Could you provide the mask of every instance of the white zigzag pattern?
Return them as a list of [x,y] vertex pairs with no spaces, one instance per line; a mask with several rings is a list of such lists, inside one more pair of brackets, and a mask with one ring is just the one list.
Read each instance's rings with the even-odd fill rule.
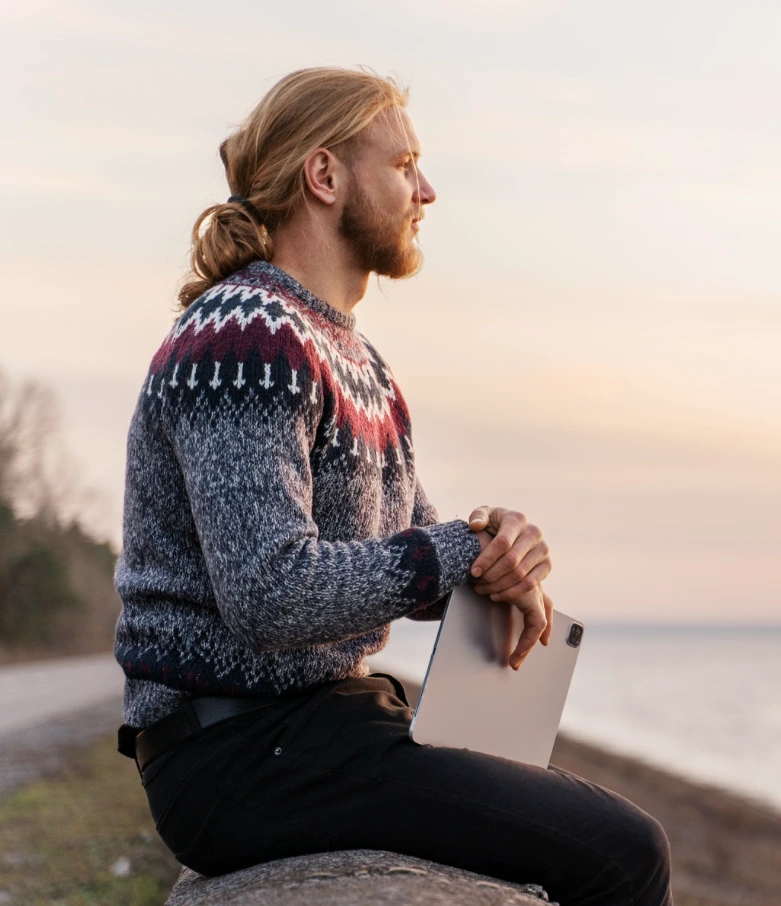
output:
[[[312,342],[320,362],[334,372],[343,393],[370,421],[382,421],[390,415],[391,402],[397,398],[392,377],[384,363],[377,362],[387,381],[387,387],[383,387],[377,380],[371,361],[360,364],[349,359],[317,332],[302,329],[292,317],[286,315],[275,317],[268,312],[268,305],[273,301],[285,311],[300,316],[303,307],[278,294],[272,293],[263,288],[231,284],[218,284],[203,295],[203,301],[208,302],[220,296],[224,302],[238,296],[244,302],[256,298],[259,305],[248,312],[238,307],[228,309],[221,307],[204,316],[200,305],[191,312],[185,313],[170,330],[164,341],[164,345],[172,345],[190,329],[197,335],[210,327],[216,334],[229,323],[234,321],[243,331],[257,318],[262,318],[272,335],[284,325],[288,326],[303,344],[307,340]],[[349,377],[355,383],[365,388],[368,402],[356,397],[345,378]],[[247,384],[242,375],[243,363],[238,363],[238,373],[232,383],[239,388]],[[290,390],[295,393],[303,390],[297,382],[296,375],[292,372]],[[372,351],[363,346],[370,360],[376,359]],[[211,384],[221,383],[216,370]],[[311,387],[310,392],[314,398],[315,389]]]

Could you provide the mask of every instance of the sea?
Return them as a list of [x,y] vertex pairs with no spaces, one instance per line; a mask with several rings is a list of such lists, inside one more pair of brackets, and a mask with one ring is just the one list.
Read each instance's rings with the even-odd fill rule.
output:
[[[559,727],[567,735],[672,771],[685,778],[729,790],[781,813],[781,626],[591,624],[584,621],[584,637]],[[393,621],[387,647],[369,659],[369,668],[423,683],[440,622],[418,623],[405,619]]]

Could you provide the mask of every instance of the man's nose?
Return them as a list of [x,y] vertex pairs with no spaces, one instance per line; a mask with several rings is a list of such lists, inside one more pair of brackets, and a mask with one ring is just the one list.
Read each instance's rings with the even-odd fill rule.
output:
[[420,204],[429,204],[435,201],[436,197],[436,193],[434,189],[422,173],[421,171],[418,171],[418,194]]

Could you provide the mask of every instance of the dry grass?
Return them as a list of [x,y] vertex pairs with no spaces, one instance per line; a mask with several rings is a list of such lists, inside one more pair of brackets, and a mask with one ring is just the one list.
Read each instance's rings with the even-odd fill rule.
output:
[[[75,757],[64,773],[55,780],[40,781],[0,800],[0,887],[0,902],[22,906],[158,906],[164,902],[181,868],[157,837],[135,766],[116,753],[116,737],[112,734]],[[129,861],[129,875],[120,878],[111,870],[122,858]]]

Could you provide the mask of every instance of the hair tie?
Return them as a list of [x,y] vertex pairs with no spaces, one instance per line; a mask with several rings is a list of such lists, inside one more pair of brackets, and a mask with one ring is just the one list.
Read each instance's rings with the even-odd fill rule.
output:
[[228,203],[237,202],[246,210],[249,215],[259,223],[262,223],[262,219],[254,205],[249,200],[247,197],[241,194],[233,194],[227,199]]

